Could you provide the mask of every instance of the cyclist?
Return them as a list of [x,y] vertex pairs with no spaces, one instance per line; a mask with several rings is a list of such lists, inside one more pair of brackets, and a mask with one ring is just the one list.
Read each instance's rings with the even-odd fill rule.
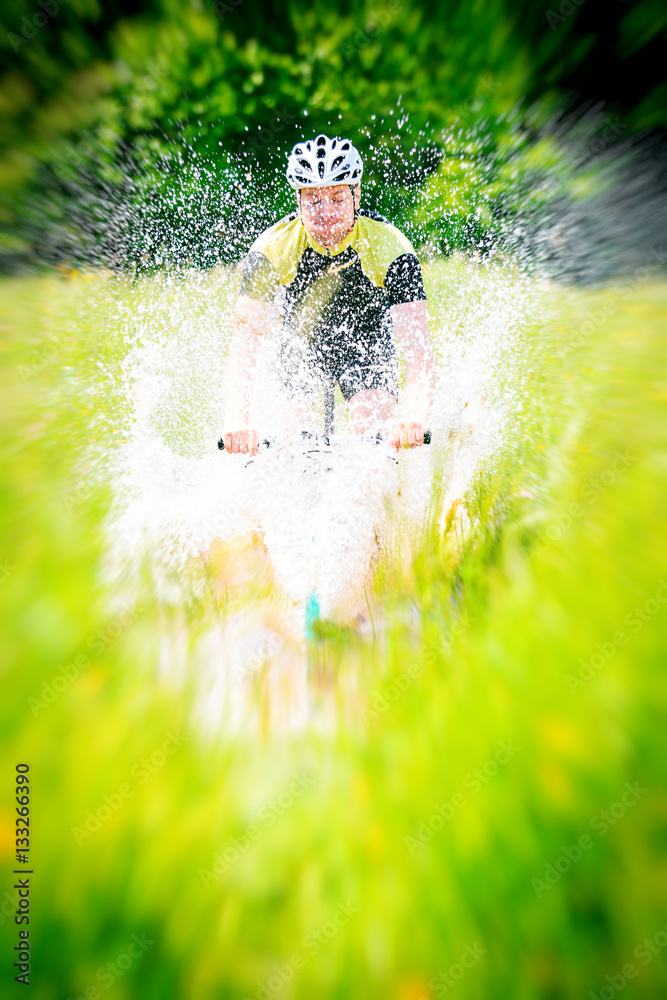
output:
[[[419,446],[430,421],[434,387],[434,369],[421,267],[410,242],[380,214],[360,208],[362,160],[350,140],[319,135],[312,141],[296,143],[287,161],[287,181],[296,191],[298,210],[263,232],[253,244],[244,265],[225,380],[224,448],[229,452],[256,452],[259,435],[248,423],[249,396],[259,339],[276,324],[276,305],[282,310],[278,367],[280,380],[292,404],[292,430],[303,424],[318,386],[338,384],[346,401],[351,424],[356,434],[385,429],[394,448]],[[405,381],[400,407],[398,362],[394,338],[405,364]]]

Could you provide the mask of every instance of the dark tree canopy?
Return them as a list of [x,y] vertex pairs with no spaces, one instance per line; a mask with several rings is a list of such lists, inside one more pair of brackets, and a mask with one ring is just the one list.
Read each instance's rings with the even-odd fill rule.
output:
[[[610,3],[602,19],[589,0],[564,0],[551,9],[526,0],[463,3],[452,0],[389,0],[381,5],[348,0],[337,5],[303,0],[115,0],[102,4],[95,0],[45,0],[41,8],[25,0],[5,3],[0,34],[4,68],[0,83],[0,161],[3,229],[22,233],[17,246],[34,242],[45,207],[31,192],[46,190],[64,228],[68,198],[92,219],[105,215],[104,202],[140,204],[143,219],[157,218],[155,193],[177,184],[207,233],[217,224],[238,233],[232,205],[211,204],[210,189],[267,185],[283,167],[285,150],[301,135],[329,129],[348,135],[366,149],[367,179],[386,211],[402,211],[407,228],[426,225],[414,195],[451,156],[443,171],[460,195],[434,236],[448,244],[480,235],[479,192],[498,182],[509,134],[516,168],[517,114],[524,132],[535,135],[563,101],[581,112],[587,103],[604,102],[621,139],[641,129],[663,129],[667,123],[665,67],[667,15],[658,0]],[[288,206],[289,192],[279,192],[275,205]],[[81,187],[91,188],[87,203],[81,206]]]

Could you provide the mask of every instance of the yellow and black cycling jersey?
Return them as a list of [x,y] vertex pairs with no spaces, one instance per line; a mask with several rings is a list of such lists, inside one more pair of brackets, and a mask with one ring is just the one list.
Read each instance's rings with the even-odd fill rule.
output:
[[288,216],[263,233],[252,246],[244,266],[240,293],[265,302],[278,300],[282,311],[283,349],[282,358],[287,381],[293,388],[304,379],[296,374],[295,359],[302,376],[306,370],[337,381],[346,399],[362,388],[382,388],[397,394],[398,376],[390,310],[391,306],[426,299],[420,265],[411,243],[391,224],[376,213],[364,210],[357,212],[353,228],[333,252],[314,242],[297,214]]
[[419,261],[411,244],[395,227],[377,213],[360,209],[351,231],[333,252],[316,243],[309,235],[299,215],[287,216],[259,236],[251,248],[243,270],[241,293],[260,300],[273,301],[280,289],[284,291],[283,322],[296,333],[312,336],[318,327],[340,327],[368,334],[385,329],[390,321],[390,306],[426,298]]

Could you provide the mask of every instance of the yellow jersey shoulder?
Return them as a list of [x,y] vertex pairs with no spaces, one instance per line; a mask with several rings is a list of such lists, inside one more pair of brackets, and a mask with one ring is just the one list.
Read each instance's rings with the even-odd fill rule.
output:
[[292,281],[296,275],[298,265],[307,245],[306,233],[300,217],[293,218],[287,216],[272,226],[260,235],[251,246],[250,252],[258,252],[267,257],[277,274],[281,283],[285,285]]
[[359,254],[362,269],[367,278],[378,287],[384,287],[387,272],[393,261],[404,254],[412,254],[416,256],[414,248],[408,239],[391,223],[360,215],[357,221],[358,233],[353,245]]
[[[360,214],[357,218],[354,229],[342,246],[352,246],[358,255],[363,273],[376,287],[384,288],[387,272],[394,260],[405,254],[415,254],[414,248],[408,239],[392,224]],[[299,264],[309,243],[308,236],[300,216],[294,217],[287,216],[262,233],[251,246],[250,251],[263,254],[269,261],[283,286],[290,284],[296,276]]]

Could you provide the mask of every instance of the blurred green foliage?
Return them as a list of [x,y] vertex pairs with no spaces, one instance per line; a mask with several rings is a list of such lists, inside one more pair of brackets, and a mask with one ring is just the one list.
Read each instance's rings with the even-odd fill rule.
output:
[[[321,654],[330,671],[320,690],[336,700],[338,725],[285,733],[264,724],[268,692],[258,683],[256,724],[212,738],[193,719],[197,677],[189,689],[158,668],[166,645],[188,651],[225,613],[213,578],[181,608],[164,603],[147,582],[136,596],[137,617],[94,653],[89,640],[118,620],[118,596],[105,581],[103,533],[109,490],[103,476],[73,508],[62,500],[99,466],[108,470],[120,424],[111,375],[124,352],[121,318],[91,308],[92,283],[77,276],[2,283],[9,319],[5,345],[3,437],[18,443],[2,453],[3,535],[8,574],[1,587],[6,691],[0,709],[7,784],[0,817],[6,836],[5,873],[13,867],[9,773],[15,761],[29,759],[33,786],[33,991],[43,1000],[82,996],[88,987],[115,998],[211,1000],[263,997],[433,1000],[467,945],[484,953],[455,985],[461,999],[576,1000],[599,992],[628,963],[634,963],[633,997],[660,997],[666,969],[664,949],[645,964],[635,950],[665,928],[664,606],[631,629],[626,616],[655,598],[665,574],[661,538],[665,482],[663,362],[667,293],[664,283],[569,297],[552,291],[543,320],[530,328],[513,367],[515,414],[503,451],[483,468],[464,501],[472,530],[463,541],[452,518],[445,533],[429,529],[409,561],[388,558],[375,584],[385,606],[383,638],[373,645],[345,635]],[[426,269],[433,308],[446,308],[461,279],[454,262]],[[81,649],[90,654],[88,667],[44,708],[30,707]],[[134,791],[80,844],[72,833],[129,782]],[[648,790],[602,833],[590,822],[620,801],[627,781]],[[621,629],[628,639],[574,692],[568,682]],[[15,927],[9,918],[1,926],[3,994],[13,997],[11,964]],[[144,781],[142,760],[159,752],[169,730],[189,738]],[[297,772],[313,783],[271,822],[266,818]],[[134,934],[153,943],[109,982],[105,965],[125,956]],[[561,860],[583,834],[594,843],[572,866]],[[495,771],[499,740],[521,748]],[[463,797],[452,818],[439,825],[435,809]],[[291,977],[282,972],[296,953],[304,963]],[[631,456],[625,470],[612,472],[618,452]],[[585,325],[610,300],[606,321]],[[254,823],[260,835],[245,848],[243,838]],[[230,863],[219,875],[212,869],[225,851]],[[39,366],[53,342],[58,357]]]
[[[104,227],[102,217],[128,202],[185,240],[184,216],[204,217],[193,242],[203,243],[223,213],[203,189],[223,188],[243,199],[245,174],[252,175],[262,190],[282,173],[285,152],[300,135],[327,129],[350,135],[366,152],[367,182],[377,189],[381,208],[410,227],[413,216],[405,207],[445,155],[453,159],[444,172],[461,172],[462,143],[487,172],[506,163],[519,131],[530,134],[546,122],[564,95],[606,99],[622,114],[622,128],[664,127],[664,60],[657,58],[665,49],[663,12],[655,0],[643,0],[629,11],[618,0],[600,17],[585,3],[553,25],[539,5],[498,0],[470,5],[448,0],[349,2],[336,6],[294,0],[268,3],[156,0],[140,5],[123,0],[102,6],[92,0],[48,1],[54,13],[36,13],[28,0],[12,0],[5,6],[0,36],[7,70],[0,80],[0,207],[6,252],[54,240],[53,233],[62,230],[61,257],[73,256],[74,232],[88,231],[93,245]],[[462,196],[425,236],[456,246],[477,243],[481,230],[473,221],[476,205]],[[201,169],[206,175],[193,202],[179,202],[184,160],[194,174]],[[231,257],[240,253],[229,233],[243,241],[243,226],[226,218]],[[646,88],[638,94],[633,60],[641,62]],[[281,190],[275,207],[281,212],[291,207],[289,192]],[[631,82],[614,92],[616,77],[625,65]],[[255,231],[267,222],[261,213],[244,231]],[[132,250],[135,261],[147,252],[145,246]],[[517,123],[517,108],[533,109]]]

